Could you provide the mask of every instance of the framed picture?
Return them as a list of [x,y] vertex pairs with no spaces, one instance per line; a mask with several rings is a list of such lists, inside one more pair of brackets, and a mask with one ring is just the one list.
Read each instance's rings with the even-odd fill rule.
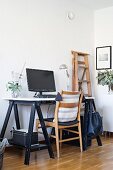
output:
[[112,65],[111,67],[112,62],[111,64],[112,47],[110,46],[104,46],[102,47],[97,47],[96,50],[96,70],[111,69]]

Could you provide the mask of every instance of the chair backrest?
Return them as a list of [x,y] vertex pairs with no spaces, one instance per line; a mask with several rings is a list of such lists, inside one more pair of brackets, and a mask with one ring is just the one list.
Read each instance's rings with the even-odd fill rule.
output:
[[82,92],[72,91],[62,91],[61,96],[62,94],[62,101],[60,101],[58,102],[56,107],[55,114],[57,114],[56,116],[56,120],[57,118],[59,122],[67,122],[72,121],[76,119],[80,120],[80,107],[83,95],[82,96]]

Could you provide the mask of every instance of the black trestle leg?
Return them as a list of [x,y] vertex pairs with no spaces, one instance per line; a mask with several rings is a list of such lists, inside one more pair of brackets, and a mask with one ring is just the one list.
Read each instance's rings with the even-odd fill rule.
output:
[[1,132],[0,138],[3,138],[6,130],[9,119],[11,114],[12,108],[14,104],[14,101],[10,101],[9,104],[8,110],[6,116],[3,126]]
[[14,112],[16,124],[17,129],[20,129],[20,123],[19,119],[18,110],[17,104],[14,103]]
[[96,136],[96,141],[97,139],[98,146],[102,146],[102,142],[100,136],[98,136],[100,135]]
[[35,114],[35,103],[33,103],[31,109],[30,119],[29,124],[28,133],[26,141],[26,145],[25,156],[24,164],[29,165],[30,156],[31,146],[31,139],[33,131],[34,124]]
[[48,150],[50,157],[50,158],[54,158],[53,150],[52,149],[49,137],[47,131],[43,117],[42,112],[39,105],[36,105],[36,108],[37,112],[40,122],[44,136],[46,144],[47,144]]

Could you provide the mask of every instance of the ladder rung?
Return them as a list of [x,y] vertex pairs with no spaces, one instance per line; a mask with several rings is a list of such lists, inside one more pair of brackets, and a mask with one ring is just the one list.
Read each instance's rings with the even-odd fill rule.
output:
[[88,94],[84,94],[85,98],[86,97],[90,96]]
[[88,94],[84,94],[85,97],[90,97],[92,96]]
[[88,69],[89,68],[83,65],[79,65],[80,68]]
[[77,53],[77,55],[83,56],[90,55],[88,53],[84,53],[75,51],[72,51],[72,55],[73,54]]
[[83,61],[78,61],[78,64],[85,64],[85,62]]
[[91,81],[87,80],[79,80],[78,82],[80,83],[85,82],[89,83]]

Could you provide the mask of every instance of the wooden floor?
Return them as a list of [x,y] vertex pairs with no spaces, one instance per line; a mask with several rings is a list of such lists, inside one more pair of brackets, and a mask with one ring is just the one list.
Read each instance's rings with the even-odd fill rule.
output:
[[54,158],[56,159],[50,159],[48,154],[47,149],[31,153],[30,165],[28,166],[24,165],[24,151],[13,147],[7,148],[5,152],[4,159],[3,170],[113,170],[113,137],[109,138],[102,138],[103,145],[102,147],[98,147],[94,139],[91,147],[86,151],[82,153],[80,153],[79,147],[67,145],[65,144],[64,143],[61,152],[61,157],[60,159]]

